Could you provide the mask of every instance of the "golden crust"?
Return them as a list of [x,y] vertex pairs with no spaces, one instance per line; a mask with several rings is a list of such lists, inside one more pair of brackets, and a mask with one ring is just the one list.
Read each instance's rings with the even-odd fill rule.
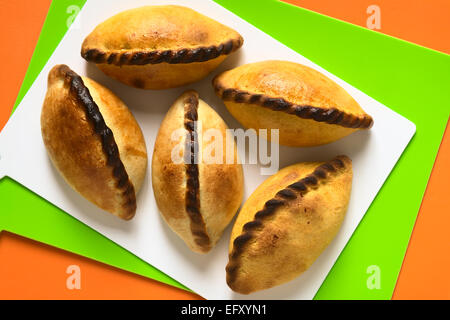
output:
[[114,16],[99,25],[95,29],[83,42],[81,53],[82,57],[91,62],[97,63],[101,70],[110,76],[129,85],[139,88],[150,89],[162,89],[179,86],[196,81],[204,77],[220,64],[227,56],[241,47],[244,39],[236,31],[189,8],[169,5],[170,6],[148,6],[125,11]]
[[226,56],[221,56],[214,59],[203,62],[197,62],[186,64],[171,64],[165,63],[142,65],[144,66],[130,65],[118,66],[107,64],[97,64],[98,68],[108,76],[121,82],[129,86],[141,89],[148,89],[159,90],[182,86],[198,81],[207,76],[210,72],[216,68],[225,60]]
[[[189,163],[173,163],[171,153],[176,152],[182,158],[190,154],[192,159],[195,143],[192,139],[192,133],[198,134],[198,126],[194,130],[193,121],[197,121],[197,125],[201,124],[203,134],[211,128],[216,130],[225,141],[227,126],[217,113],[203,101],[199,99],[197,93],[189,90],[178,98],[168,112],[161,125],[155,144],[152,163],[152,180],[155,197],[160,212],[172,230],[182,238],[191,250],[200,253],[206,253],[217,243],[226,227],[236,213],[241,203],[243,195],[243,177],[242,166],[238,163],[236,146],[234,146],[234,164],[226,164],[226,153],[223,149],[223,164],[211,164],[204,161],[197,164],[193,161]],[[208,144],[198,135],[198,147],[205,155]],[[179,140],[172,139],[174,132],[180,133]]]
[[323,144],[335,141],[357,130],[370,128],[373,124],[373,120],[344,89],[328,78],[314,69],[296,63],[285,61],[265,61],[248,64],[222,73],[212,81],[217,95],[223,99],[230,113],[246,127],[261,129],[280,129],[280,144],[294,146],[311,146]]
[[259,186],[242,207],[232,231],[230,242],[229,261],[227,268],[227,282],[232,290],[244,294],[270,288],[294,279],[309,268],[336,235],[345,216],[350,196],[352,180],[352,169],[351,160],[344,156],[340,156],[326,163],[301,163],[285,168]]
[[123,219],[128,220],[134,216],[136,209],[136,194],[140,187],[145,175],[147,163],[147,154],[144,140],[140,128],[131,113],[122,101],[109,90],[90,79],[81,77],[64,65],[57,65],[50,71],[48,79],[48,89],[41,113],[41,127],[43,139],[50,158],[57,169],[71,187],[99,207]]

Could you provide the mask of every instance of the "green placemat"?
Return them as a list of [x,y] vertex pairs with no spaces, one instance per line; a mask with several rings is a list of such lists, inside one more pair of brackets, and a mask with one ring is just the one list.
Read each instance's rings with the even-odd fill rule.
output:
[[[426,185],[445,127],[450,111],[450,56],[440,53],[315,13],[273,0],[217,0],[217,2],[275,38],[414,122],[417,127],[417,133],[383,187],[317,294],[315,299],[390,299],[392,294]],[[108,264],[182,288],[178,283],[93,230],[53,206],[9,178],[5,178],[0,183],[0,230],[7,230]],[[66,22],[70,14],[67,9],[74,5],[82,6],[85,0],[54,0],[51,6],[37,46],[15,105],[19,104],[23,97],[67,30]],[[375,266],[380,272],[381,288],[369,289],[367,283],[371,270],[370,266]]]

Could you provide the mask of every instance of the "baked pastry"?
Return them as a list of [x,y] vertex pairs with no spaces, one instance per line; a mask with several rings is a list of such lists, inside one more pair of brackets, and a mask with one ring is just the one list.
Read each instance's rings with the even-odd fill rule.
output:
[[[206,253],[216,244],[226,227],[237,212],[243,197],[243,177],[242,166],[238,160],[237,149],[232,135],[226,131],[228,127],[222,119],[213,109],[200,99],[195,91],[188,91],[181,95],[169,110],[160,127],[155,144],[152,163],[152,180],[154,193],[157,205],[164,219],[176,234],[182,238],[191,250],[200,253]],[[228,153],[229,160],[227,162],[226,142],[228,137],[233,154]],[[212,150],[212,140],[219,141],[217,149]],[[209,155],[217,156],[216,160],[207,158]],[[207,138],[208,132],[216,133]],[[204,135],[199,134],[200,128]]]
[[48,89],[43,106],[41,116],[41,127],[43,140],[51,160],[54,165],[69,185],[87,199],[99,207],[125,220],[133,219],[136,209],[136,194],[140,188],[146,172],[147,162],[147,155],[145,143],[141,130],[127,106],[115,95],[108,89],[88,78],[79,76],[66,65],[56,65],[50,72],[48,78]]
[[335,141],[361,129],[368,129],[373,125],[373,120],[345,90],[329,78],[317,71],[304,65],[286,61],[263,61],[244,65],[218,75],[213,81],[213,85],[218,96],[223,99],[230,112],[244,127],[258,129],[279,129],[279,143],[288,146],[313,146],[325,144]]
[[227,56],[241,47],[244,41],[241,35],[232,29],[189,8],[172,5],[164,6],[147,6],[122,12],[99,24],[95,29],[83,42],[81,54],[87,61],[95,63],[105,74],[126,84],[137,88],[148,89],[166,89],[185,85],[202,79],[218,66]]
[[352,162],[347,156],[340,156],[328,162],[322,163],[313,162],[296,164],[283,169],[262,183],[244,204],[233,227],[230,241],[229,262],[226,268],[228,286],[238,293],[246,294],[273,287],[292,280],[308,269],[336,235],[345,216],[350,196],[352,180]]

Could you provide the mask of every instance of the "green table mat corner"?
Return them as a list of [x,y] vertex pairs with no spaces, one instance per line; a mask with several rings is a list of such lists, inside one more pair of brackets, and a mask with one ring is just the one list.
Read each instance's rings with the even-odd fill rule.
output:
[[[392,294],[426,186],[450,112],[450,56],[312,12],[273,0],[216,0],[223,6],[321,66],[414,122],[418,128],[416,134],[318,292],[315,299],[390,299]],[[0,230],[7,230],[93,259],[126,270],[185,289],[182,285],[93,230],[55,207],[9,178],[0,181]],[[69,16],[67,8],[74,5],[83,6],[86,0],[53,0],[35,51],[15,105],[17,107],[67,30],[66,22]],[[367,268],[373,265],[379,267],[381,284],[379,289],[369,289],[367,285]]]

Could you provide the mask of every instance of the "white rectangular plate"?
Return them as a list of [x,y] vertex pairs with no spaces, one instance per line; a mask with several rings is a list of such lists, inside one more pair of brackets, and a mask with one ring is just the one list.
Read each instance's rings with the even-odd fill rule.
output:
[[[10,120],[0,135],[0,172],[12,178],[118,244],[167,274],[207,299],[312,299],[392,169],[415,132],[415,125],[403,117],[313,63],[212,1],[207,0],[187,1],[145,1],[145,4],[181,4],[189,7],[237,30],[246,39],[243,48],[228,58],[212,75],[201,81],[183,88],[161,91],[146,91],[127,87],[103,75],[93,64],[89,64],[80,57],[80,50],[82,42],[98,23],[119,12],[144,5],[144,1],[138,0],[89,0],[74,23],[57,48]],[[280,147],[280,167],[303,161],[321,161],[328,160],[339,154],[346,154],[353,160],[354,178],[351,199],[346,217],[340,231],[335,239],[308,271],[293,281],[275,288],[245,296],[233,293],[228,287],[225,280],[225,268],[228,258],[228,244],[231,226],[227,228],[220,242],[208,255],[193,254],[162,220],[156,206],[152,190],[150,168],[138,199],[138,210],[134,219],[127,223],[97,208],[69,187],[51,165],[41,138],[40,125],[40,112],[47,88],[47,74],[55,64],[66,64],[77,73],[90,77],[110,88],[129,106],[141,126],[145,136],[150,160],[158,128],[167,110],[179,95],[187,89],[197,89],[201,98],[217,110],[231,128],[236,128],[240,126],[229,114],[221,101],[214,94],[211,84],[212,77],[220,72],[244,64],[268,59],[289,60],[307,65],[322,72],[346,89],[374,119],[375,125],[371,130],[357,132],[337,142],[322,147],[306,148]],[[267,177],[260,174],[260,165],[244,165],[245,181],[245,199]]]

